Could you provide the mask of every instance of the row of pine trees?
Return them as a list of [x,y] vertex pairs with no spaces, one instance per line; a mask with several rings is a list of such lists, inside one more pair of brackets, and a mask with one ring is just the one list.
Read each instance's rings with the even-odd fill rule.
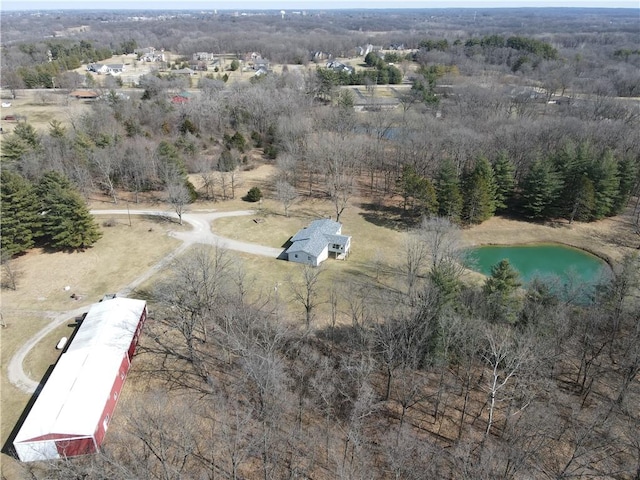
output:
[[81,249],[91,246],[100,238],[101,233],[82,197],[67,178],[57,172],[47,172],[35,186],[19,174],[3,167],[1,174],[1,194],[2,214],[0,218],[1,238],[1,250],[3,258],[9,258],[36,246],[57,250],[70,250]]
[[513,163],[502,152],[492,161],[484,157],[478,158],[474,165],[466,169],[460,174],[452,162],[445,160],[433,178],[422,176],[411,165],[405,165],[398,183],[398,187],[403,197],[403,209],[428,216],[439,215],[464,224],[479,224],[498,213],[519,216],[534,220],[545,220],[555,218],[564,218],[570,221],[593,221],[618,214],[624,209],[638,181],[638,166],[636,161],[629,157],[618,159],[609,151],[599,156],[587,142],[579,145],[568,144],[553,156],[537,160],[518,180]]

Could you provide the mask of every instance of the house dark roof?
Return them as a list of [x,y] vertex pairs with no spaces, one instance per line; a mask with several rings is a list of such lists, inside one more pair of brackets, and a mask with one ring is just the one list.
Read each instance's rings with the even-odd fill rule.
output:
[[348,236],[340,235],[342,225],[338,222],[333,221],[329,219],[314,220],[309,226],[298,231],[291,239],[292,245],[287,249],[285,253],[302,252],[316,257],[320,255],[324,249],[330,243],[344,245],[348,242]]

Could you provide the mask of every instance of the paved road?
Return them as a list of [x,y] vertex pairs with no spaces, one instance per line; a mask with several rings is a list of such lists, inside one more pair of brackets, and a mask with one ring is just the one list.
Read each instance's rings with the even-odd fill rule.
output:
[[[252,254],[276,258],[282,254],[283,248],[275,248],[233,240],[217,235],[211,231],[211,222],[218,218],[256,214],[251,210],[225,212],[190,212],[182,215],[183,222],[189,223],[194,229],[180,232],[173,231],[168,234],[173,237],[182,241],[181,245],[130,283],[117,292],[117,296],[127,296],[138,286],[167,266],[172,260],[194,244],[216,245],[220,247]],[[39,387],[39,382],[33,380],[24,372],[23,367],[24,360],[29,352],[33,348],[47,335],[59,326],[85,313],[89,309],[89,304],[73,310],[64,312],[42,312],[46,317],[51,319],[50,323],[30,339],[14,354],[7,367],[9,381],[18,388],[28,393],[34,392]],[[178,219],[176,212],[171,212],[152,210],[92,210],[93,215],[147,215],[169,217]]]

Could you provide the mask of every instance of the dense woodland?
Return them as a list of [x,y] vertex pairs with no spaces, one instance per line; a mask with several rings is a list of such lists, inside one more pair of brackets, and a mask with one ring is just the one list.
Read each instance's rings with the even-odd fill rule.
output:
[[[322,269],[301,268],[292,288],[295,307],[285,309],[278,294],[253,291],[240,265],[226,251],[195,249],[148,295],[155,310],[143,340],[138,373],[151,387],[118,413],[120,428],[111,430],[103,454],[29,469],[38,478],[397,478],[640,478],[640,266],[638,256],[628,256],[594,291],[577,284],[554,290],[547,279],[522,286],[507,261],[497,265],[482,287],[462,283],[460,228],[502,214],[534,222],[560,218],[588,223],[632,209],[637,223],[640,151],[638,90],[640,72],[636,10],[461,10],[314,12],[302,16],[172,13],[139,23],[118,12],[3,15],[3,87],[17,91],[28,86],[31,73],[58,76],[70,59],[150,45],[190,57],[195,51],[244,54],[255,50],[273,62],[311,64],[317,51],[345,58],[358,45],[381,44],[387,52],[361,59],[362,78],[375,105],[375,83],[402,74],[398,108],[356,112],[348,82],[319,65],[303,73],[292,68],[251,81],[228,84],[216,77],[200,80],[196,100],[173,105],[169,97],[190,85],[170,74],[149,74],[125,98],[115,85],[69,126],[54,122],[42,133],[23,123],[2,141],[2,253],[14,256],[40,242],[53,248],[84,248],[97,239],[94,225],[85,222],[71,244],[55,244],[57,232],[45,230],[42,202],[52,190],[67,199],[100,190],[114,202],[152,195],[169,202],[177,211],[199,198],[220,201],[247,193],[237,191],[237,169],[250,167],[257,153],[279,171],[263,189],[287,207],[295,196],[328,198],[337,218],[356,201],[394,216],[396,223],[411,230],[404,248],[405,262],[389,282],[366,279],[318,292]],[[92,27],[71,39],[43,39],[50,32],[80,25]],[[317,319],[318,303],[329,298],[331,318]],[[197,173],[203,186],[196,192],[187,175]]]

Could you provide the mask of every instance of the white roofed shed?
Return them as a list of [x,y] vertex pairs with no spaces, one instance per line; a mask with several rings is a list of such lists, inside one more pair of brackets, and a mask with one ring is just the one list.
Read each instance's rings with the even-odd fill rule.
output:
[[23,461],[46,460],[95,452],[102,442],[126,377],[142,326],[146,318],[146,301],[124,298],[114,298],[93,305],[82,322],[67,349],[61,356],[39,394],[13,442],[18,458]]

